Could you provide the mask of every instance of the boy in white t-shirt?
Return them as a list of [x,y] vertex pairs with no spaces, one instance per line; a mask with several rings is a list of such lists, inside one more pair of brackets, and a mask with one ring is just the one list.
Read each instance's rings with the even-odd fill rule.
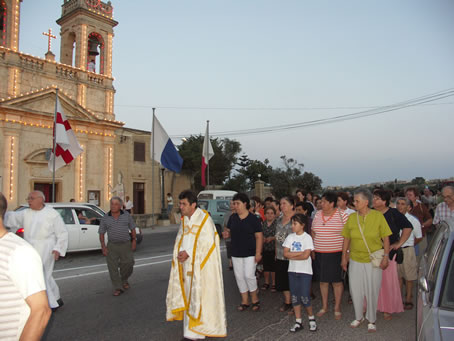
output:
[[310,291],[312,279],[312,261],[310,255],[314,248],[311,236],[304,231],[307,225],[307,216],[300,214],[295,214],[291,219],[293,233],[288,235],[283,244],[284,250],[284,255],[289,261],[288,273],[291,297],[296,319],[295,325],[290,330],[292,333],[303,329],[302,320],[301,304],[305,307],[308,315],[309,321],[310,331],[316,331],[317,327],[314,315],[312,309]]

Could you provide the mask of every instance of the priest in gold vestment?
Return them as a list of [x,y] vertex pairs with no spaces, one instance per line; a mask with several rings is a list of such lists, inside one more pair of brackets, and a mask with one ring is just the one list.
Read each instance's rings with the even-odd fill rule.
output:
[[183,191],[179,196],[179,205],[182,216],[181,226],[176,238],[166,300],[166,321],[184,320],[184,340],[195,340],[207,337],[226,337],[226,318],[223,279],[219,244],[220,240],[213,222],[208,212],[197,208],[197,197],[190,191]]

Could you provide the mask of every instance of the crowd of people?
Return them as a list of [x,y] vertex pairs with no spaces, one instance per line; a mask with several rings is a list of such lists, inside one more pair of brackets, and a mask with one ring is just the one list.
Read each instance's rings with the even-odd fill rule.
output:
[[[349,301],[353,306],[355,318],[349,325],[354,329],[367,321],[368,332],[376,332],[377,312],[381,312],[385,320],[392,319],[393,314],[413,309],[414,304],[413,289],[417,274],[417,257],[428,247],[438,222],[454,217],[454,188],[446,185],[441,192],[442,203],[426,188],[421,194],[415,187],[410,187],[401,192],[393,192],[379,188],[372,192],[366,189],[359,189],[353,193],[328,191],[319,196],[313,193],[298,189],[295,194],[280,198],[268,197],[263,201],[257,197],[248,198],[247,194],[239,193],[234,196],[231,203],[231,212],[225,217],[223,236],[226,240],[227,253],[241,296],[238,311],[260,310],[259,290],[282,293],[282,305],[279,310],[295,315],[295,323],[289,331],[296,332],[303,328],[301,305],[305,308],[310,331],[317,330],[316,317],[321,317],[332,310],[334,319],[342,320],[341,304],[344,290],[349,288]],[[317,284],[320,288],[322,308],[314,314],[311,302],[314,298],[312,286]],[[329,293],[332,285],[335,306],[330,307]],[[263,276],[263,286],[259,284]]]
[[[438,222],[454,218],[454,186],[445,186],[441,192],[441,203],[426,188],[422,194],[415,188],[408,188],[401,194],[379,189],[374,190],[358,189],[352,194],[326,191],[320,196],[299,189],[294,196],[285,196],[279,199],[268,197],[263,202],[257,197],[249,198],[244,192],[233,196],[230,213],[225,216],[223,236],[226,244],[229,269],[233,270],[241,298],[237,311],[260,311],[259,283],[263,272],[264,282],[260,289],[282,293],[282,305],[279,310],[296,316],[290,333],[303,329],[303,306],[307,316],[310,331],[317,331],[316,317],[321,317],[333,309],[333,319],[342,320],[341,302],[344,290],[348,284],[355,317],[349,326],[356,328],[366,321],[369,332],[376,332],[377,311],[382,312],[385,320],[392,319],[393,314],[413,309],[414,282],[417,278],[417,258],[430,243]],[[58,212],[44,204],[45,198],[41,191],[32,191],[27,198],[29,209],[6,214],[7,200],[0,194],[0,301],[12,304],[0,307],[0,316],[18,316],[13,320],[0,318],[0,335],[6,339],[40,340],[50,316],[50,309],[56,310],[63,305],[58,286],[51,275],[56,260],[65,255],[68,245],[68,233]],[[207,336],[223,337],[227,335],[223,279],[220,252],[220,239],[209,213],[197,207],[197,197],[192,191],[183,191],[178,198],[182,216],[181,227],[176,238],[166,300],[167,308],[167,320],[183,320],[185,340],[201,339]],[[100,241],[108,266],[114,296],[118,296],[131,287],[128,281],[134,266],[135,233],[134,224],[121,198],[113,197],[110,201],[110,211],[101,220],[99,228]],[[319,282],[322,306],[315,314],[312,308],[313,284]],[[7,231],[6,226],[25,226],[24,240]],[[333,287],[334,307],[330,309],[329,286]],[[106,232],[110,240],[106,245],[104,237]]]

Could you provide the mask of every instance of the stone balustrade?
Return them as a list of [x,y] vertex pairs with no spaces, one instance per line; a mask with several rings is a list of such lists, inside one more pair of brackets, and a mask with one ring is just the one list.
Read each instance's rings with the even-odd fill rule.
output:
[[62,17],[74,10],[78,8],[83,8],[97,13],[112,19],[113,17],[113,8],[110,1],[106,3],[96,0],[65,0],[65,1],[62,7]]
[[44,66],[44,61],[37,58],[23,55],[20,55],[20,66],[24,68],[36,70],[43,70]]
[[57,76],[70,79],[76,79],[78,75],[76,70],[74,68],[65,66],[63,65],[56,65],[55,71]]
[[89,82],[92,82],[101,85],[103,85],[104,81],[104,77],[101,76],[94,73],[90,73],[90,72],[87,74],[87,78]]

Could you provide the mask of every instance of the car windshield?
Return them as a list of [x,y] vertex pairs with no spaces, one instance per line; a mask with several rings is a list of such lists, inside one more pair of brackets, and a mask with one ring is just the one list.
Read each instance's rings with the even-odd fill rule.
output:
[[89,204],[85,205],[91,208],[97,212],[102,216],[104,216],[106,214],[102,209],[95,205],[91,204]]
[[443,289],[442,298],[440,306],[447,309],[454,310],[454,260],[453,256],[454,250],[454,244],[452,244],[447,265],[445,273],[445,277],[443,281],[444,285],[443,284]]
[[445,233],[449,226],[445,223],[447,222],[443,222],[439,225],[438,225],[436,230],[437,232],[434,237],[425,255],[425,256],[427,260],[427,264],[432,267],[429,270],[431,273],[433,269],[432,269],[434,262],[433,262],[439,250],[440,241],[441,241]]

